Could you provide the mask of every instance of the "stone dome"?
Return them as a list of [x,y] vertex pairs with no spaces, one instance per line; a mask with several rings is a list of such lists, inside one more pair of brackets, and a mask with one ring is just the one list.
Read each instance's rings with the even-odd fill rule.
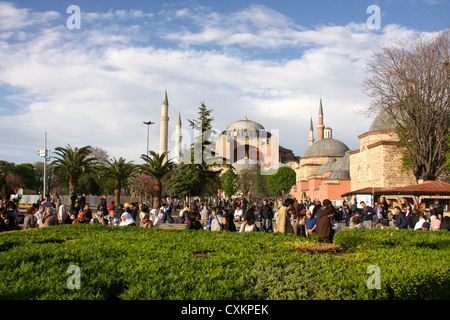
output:
[[305,153],[304,157],[343,157],[349,149],[345,144],[338,140],[331,138],[325,138],[315,142],[309,147]]
[[[370,127],[369,132],[374,132],[388,130],[394,130],[396,127],[396,123],[391,114],[390,115],[386,109],[384,109],[376,116]],[[400,113],[399,108],[393,107],[392,108],[392,112],[396,115],[394,116],[400,115]]]
[[260,124],[254,121],[246,119],[242,120],[239,120],[231,124],[227,127],[227,130],[265,130],[265,128]]
[[326,172],[332,172],[328,179],[349,179],[349,167],[350,169],[349,151],[347,151],[343,157],[337,160],[334,158],[330,158],[327,163],[320,166],[315,172],[316,175],[324,174]]

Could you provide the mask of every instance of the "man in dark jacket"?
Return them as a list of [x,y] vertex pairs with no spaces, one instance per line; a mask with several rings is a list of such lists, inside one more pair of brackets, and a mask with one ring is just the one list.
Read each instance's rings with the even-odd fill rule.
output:
[[361,201],[360,203],[363,209],[363,223],[366,229],[371,229],[372,227],[372,221],[373,217],[376,217],[375,212],[372,207],[366,205],[364,201]]
[[260,209],[260,217],[262,218],[261,227],[262,230],[267,232],[271,232],[272,230],[272,222],[273,214],[272,209],[268,204],[266,198],[263,202],[263,204]]
[[401,211],[400,207],[396,206],[393,213],[395,216],[396,228],[395,228],[396,230],[403,229],[407,229],[408,224],[405,217],[404,213]]

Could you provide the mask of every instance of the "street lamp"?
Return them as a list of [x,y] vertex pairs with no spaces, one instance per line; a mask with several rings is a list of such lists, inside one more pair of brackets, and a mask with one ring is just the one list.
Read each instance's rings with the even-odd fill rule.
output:
[[[150,122],[152,121],[145,122],[144,120],[143,124],[147,125],[148,130],[147,131],[147,145],[146,154],[148,157],[149,153],[149,129],[150,125],[154,124],[156,122]],[[145,171],[145,203],[147,203],[147,174]]]

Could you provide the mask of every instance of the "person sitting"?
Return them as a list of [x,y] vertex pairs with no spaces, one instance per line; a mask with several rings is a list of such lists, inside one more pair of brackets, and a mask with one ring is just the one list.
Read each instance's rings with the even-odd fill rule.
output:
[[78,216],[79,217],[72,222],[74,224],[85,223],[89,223],[89,222],[86,217],[86,213],[83,211],[79,211]]
[[236,227],[232,213],[230,213],[231,208],[230,210],[223,215],[223,230],[228,231],[234,232],[236,231]]
[[426,221],[425,214],[421,213],[420,213],[419,217],[419,221],[416,222],[414,228],[414,230],[422,230],[422,226]]
[[153,227],[153,223],[151,219],[150,220],[150,215],[147,209],[146,211],[142,211],[140,215],[140,227],[147,228],[151,228]]
[[190,220],[188,224],[187,223],[185,229],[188,230],[202,230],[203,228],[201,223],[200,220],[201,215],[199,214],[193,214],[190,216]]
[[359,215],[355,215],[350,219],[350,223],[349,225],[350,229],[365,229],[365,227],[363,223],[360,219]]
[[44,227],[53,226],[57,224],[57,218],[55,214],[54,209],[53,207],[46,207],[44,216],[42,218],[42,223],[40,226],[40,227]]
[[136,226],[135,220],[134,220],[129,212],[126,211],[122,213],[121,218],[122,221],[120,222],[119,226]]
[[248,212],[244,215],[243,220],[243,221],[241,225],[239,233],[240,232],[250,232],[257,231],[257,227],[255,221],[250,212]]
[[422,231],[426,231],[430,230],[430,223],[426,221],[422,224],[421,229]]
[[153,224],[153,228],[155,228],[159,229],[161,224],[161,219],[159,218],[158,211],[157,209],[153,209],[151,210],[150,211],[150,220],[151,220]]

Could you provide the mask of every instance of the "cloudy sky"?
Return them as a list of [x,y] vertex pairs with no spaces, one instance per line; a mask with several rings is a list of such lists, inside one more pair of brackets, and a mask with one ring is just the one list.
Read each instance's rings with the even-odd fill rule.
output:
[[[357,136],[367,131],[372,121],[357,112],[369,104],[371,100],[361,92],[362,83],[367,75],[365,63],[373,51],[398,39],[439,31],[449,26],[450,1],[429,0],[369,1],[313,1],[287,0],[279,1],[211,0],[161,1],[157,0],[139,1],[98,0],[92,1],[29,0],[25,1],[0,1],[0,159],[20,163],[42,161],[36,150],[43,147],[45,131],[48,136],[48,149],[70,145],[74,147],[89,145],[101,147],[113,156],[141,163],[140,155],[146,152],[147,128],[143,121],[156,121],[155,125],[150,126],[150,149],[159,150],[159,120],[165,87],[169,98],[169,136],[173,134],[177,115],[180,110],[184,128],[188,128],[187,119],[195,118],[201,101],[214,111],[214,127],[220,132],[233,122],[247,117],[262,124],[267,130],[278,129],[280,144],[302,157],[308,145],[309,121],[311,116],[316,127],[320,95],[323,100],[325,125],[333,128],[333,137],[344,142],[353,150],[359,148]],[[377,5],[381,11],[380,29],[372,29],[371,11],[367,13],[369,5]],[[80,7],[80,29],[74,29],[74,11],[66,11],[71,4]]]

